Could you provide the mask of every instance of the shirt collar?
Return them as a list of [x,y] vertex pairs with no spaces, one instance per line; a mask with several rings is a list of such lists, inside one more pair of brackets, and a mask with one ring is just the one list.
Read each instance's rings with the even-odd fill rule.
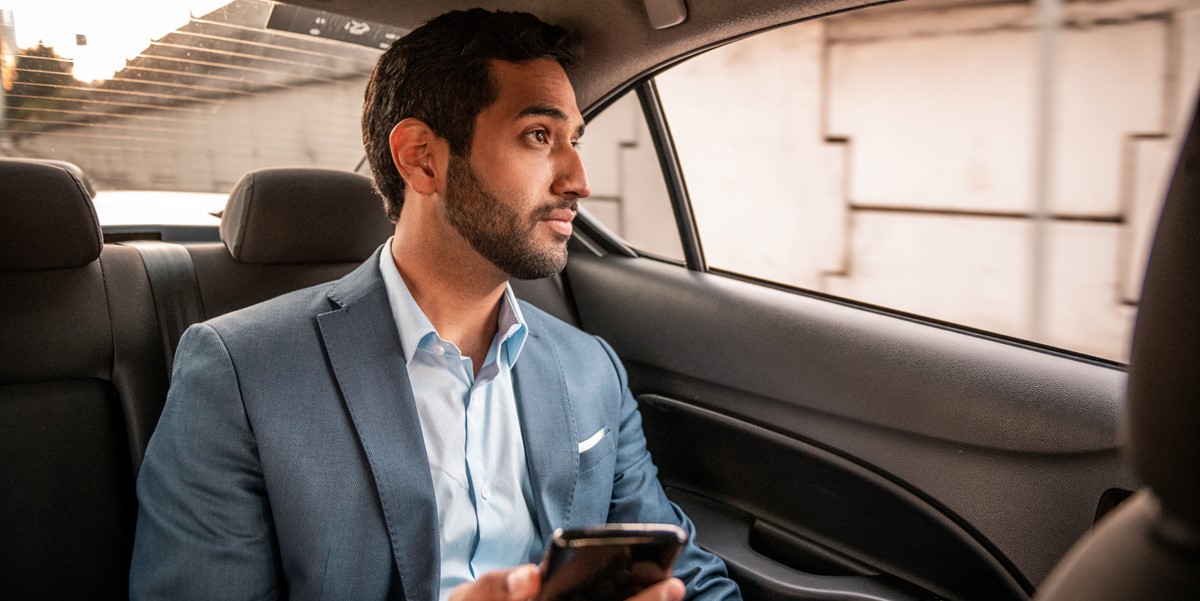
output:
[[501,336],[501,344],[507,356],[507,363],[509,367],[514,366],[520,354],[528,335],[528,327],[525,321],[519,305],[510,285],[506,284],[505,290],[498,317],[498,332]]
[[[401,341],[406,364],[410,363],[421,344],[431,344],[440,339],[434,327],[412,296],[398,270],[390,252],[392,237],[382,247],[379,259],[380,270],[389,302]],[[508,367],[514,366],[528,335],[528,328],[511,287],[507,283],[498,313],[498,332]]]

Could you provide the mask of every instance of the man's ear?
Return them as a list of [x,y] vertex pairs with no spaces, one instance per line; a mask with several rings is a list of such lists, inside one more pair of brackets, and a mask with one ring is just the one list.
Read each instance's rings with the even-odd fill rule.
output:
[[406,118],[397,124],[389,134],[389,143],[393,162],[409,188],[421,194],[430,195],[442,189],[443,169],[444,161],[439,160],[444,153],[445,142],[423,121],[413,118]]

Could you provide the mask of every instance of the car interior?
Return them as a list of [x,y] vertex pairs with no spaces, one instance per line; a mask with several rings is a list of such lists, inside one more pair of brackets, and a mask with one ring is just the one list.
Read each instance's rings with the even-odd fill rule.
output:
[[[543,280],[511,282],[517,296],[609,342],[623,360],[642,413],[647,440],[668,496],[696,522],[699,544],[723,558],[746,599],[816,599],[963,600],[1200,598],[1200,371],[1200,320],[1193,309],[1200,294],[1199,126],[1193,121],[1180,154],[1151,253],[1128,366],[708,269],[690,215],[688,194],[653,87],[653,75],[704,50],[771,28],[877,4],[862,0],[573,2],[505,0],[487,8],[528,11],[579,30],[587,47],[583,59],[569,70],[583,114],[590,119],[624,93],[636,93],[648,120],[684,247],[683,264],[641,254],[582,211],[564,272]],[[303,167],[252,169],[231,189],[219,225],[199,232],[149,224],[100,227],[86,172],[62,161],[0,158],[0,537],[0,592],[12,599],[125,598],[137,507],[133,483],[167,394],[176,343],[188,326],[282,294],[339,278],[369,257],[393,231],[370,178],[355,172]],[[290,0],[287,4],[361,17],[408,29],[461,4],[447,0],[405,4],[363,0]]]

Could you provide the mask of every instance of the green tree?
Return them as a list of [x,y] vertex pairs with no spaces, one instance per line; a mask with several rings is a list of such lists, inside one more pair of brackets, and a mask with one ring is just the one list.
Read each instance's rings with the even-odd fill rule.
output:
[[15,137],[24,131],[36,131],[46,126],[40,122],[64,120],[65,114],[53,112],[53,109],[65,110],[69,108],[71,100],[79,96],[78,91],[68,87],[79,85],[72,75],[73,63],[59,56],[54,49],[39,42],[37,46],[24,49],[18,54],[16,64],[16,76],[12,90],[7,93],[7,128]]

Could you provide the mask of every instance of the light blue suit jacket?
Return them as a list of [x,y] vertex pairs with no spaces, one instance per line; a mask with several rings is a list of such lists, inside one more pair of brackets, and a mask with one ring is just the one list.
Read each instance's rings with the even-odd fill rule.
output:
[[[171,391],[138,478],[139,513],[130,582],[132,598],[195,599],[397,599],[433,601],[438,597],[439,574],[438,523],[430,470],[399,340],[375,255],[342,280],[298,291],[190,328],[179,343]],[[513,374],[540,536],[544,542],[555,528],[611,522],[662,522],[679,524],[694,535],[691,522],[664,495],[646,447],[640,419],[621,364],[607,344],[527,304],[521,304],[531,333]],[[688,593],[708,599],[737,598],[738,592],[720,560],[689,543],[676,563],[676,574],[688,584]],[[600,443],[580,454],[579,443],[604,430]]]

